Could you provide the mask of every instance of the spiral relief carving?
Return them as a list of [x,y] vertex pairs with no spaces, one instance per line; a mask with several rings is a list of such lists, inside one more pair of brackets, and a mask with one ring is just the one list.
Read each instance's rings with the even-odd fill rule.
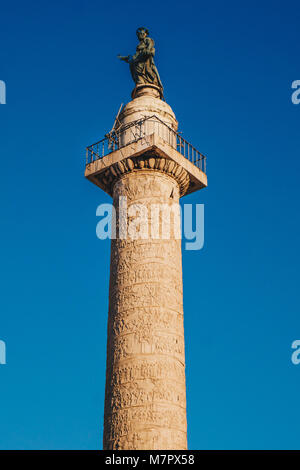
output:
[[[171,235],[171,239],[112,239],[108,331],[106,389],[104,423],[104,449],[128,450],[137,449],[187,449],[185,370],[181,252],[181,240]],[[118,217],[118,202],[120,196],[126,196],[129,205],[142,202],[148,208],[154,203],[168,204],[170,199],[177,202],[189,183],[187,174],[172,161],[144,156],[142,158],[128,159],[112,166],[104,175],[112,188],[115,208]]]

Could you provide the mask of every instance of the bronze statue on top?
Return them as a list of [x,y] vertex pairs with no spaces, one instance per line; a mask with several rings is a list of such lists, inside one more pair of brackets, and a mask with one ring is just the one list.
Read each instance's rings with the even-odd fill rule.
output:
[[147,28],[139,27],[136,32],[139,42],[136,49],[136,53],[132,56],[131,55],[125,56],[118,55],[119,59],[129,63],[131,74],[136,86],[143,85],[154,85],[160,89],[161,97],[163,94],[163,87],[160,79],[159,74],[154,62],[154,57],[155,51],[154,44],[154,40],[148,36],[149,32]]

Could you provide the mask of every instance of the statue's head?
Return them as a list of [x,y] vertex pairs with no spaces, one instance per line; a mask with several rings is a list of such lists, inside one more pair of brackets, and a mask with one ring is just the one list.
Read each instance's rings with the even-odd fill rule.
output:
[[137,36],[139,40],[141,40],[148,36],[149,32],[149,30],[148,29],[143,27],[139,27],[136,31]]

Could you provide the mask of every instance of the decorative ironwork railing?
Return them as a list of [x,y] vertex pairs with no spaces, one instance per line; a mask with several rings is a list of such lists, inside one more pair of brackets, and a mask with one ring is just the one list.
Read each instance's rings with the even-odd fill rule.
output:
[[202,171],[206,174],[206,157],[183,138],[180,134],[176,132],[167,124],[156,116],[155,115],[134,121],[126,125],[122,125],[118,128],[105,135],[103,139],[92,145],[86,147],[86,165],[94,161],[102,158],[106,155],[125,146],[136,142],[154,133],[158,135],[181,154]]

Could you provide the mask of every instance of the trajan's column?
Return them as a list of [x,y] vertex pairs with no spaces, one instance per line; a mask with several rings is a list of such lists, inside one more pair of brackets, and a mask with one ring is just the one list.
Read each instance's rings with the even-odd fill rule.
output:
[[103,448],[120,450],[187,449],[186,392],[183,311],[182,274],[180,227],[180,219],[177,211],[179,198],[206,186],[205,157],[177,133],[178,124],[171,108],[164,100],[162,84],[154,60],[154,41],[149,37],[147,28],[138,28],[137,33],[139,43],[134,56],[118,56],[128,64],[135,84],[131,100],[117,116],[113,130],[101,141],[87,148],[87,161],[85,176],[112,197],[116,215],[116,236],[112,233],[107,344],[107,359]]

